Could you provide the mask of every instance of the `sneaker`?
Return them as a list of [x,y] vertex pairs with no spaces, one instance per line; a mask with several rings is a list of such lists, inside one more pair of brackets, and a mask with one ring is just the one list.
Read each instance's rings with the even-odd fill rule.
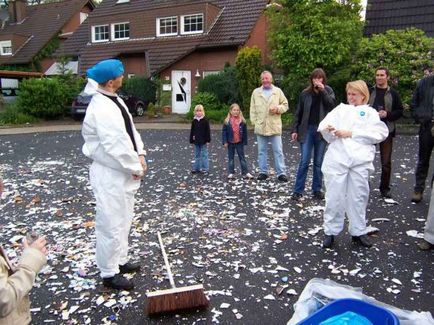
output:
[[257,178],[257,180],[262,181],[267,179],[268,177],[268,175],[263,173],[260,173]]
[[281,174],[283,175],[279,175],[277,179],[278,179],[279,182],[288,182],[288,180],[286,176],[287,175]]
[[418,245],[419,249],[422,250],[426,251],[429,250],[434,249],[434,244],[432,244],[424,239],[422,239],[422,240]]
[[352,236],[352,241],[355,243],[365,247],[371,247],[372,245],[372,244],[369,240],[367,235],[363,235],[359,236]]
[[116,274],[115,276],[106,278],[103,278],[103,285],[107,287],[119,290],[131,290],[134,288],[134,284],[132,282],[125,278],[120,274]]
[[415,203],[417,203],[421,202],[423,197],[423,193],[421,192],[419,192],[415,191],[412,196],[411,201]]
[[201,174],[206,176],[207,174],[208,176],[208,171],[206,170],[201,170],[200,173]]
[[301,193],[298,193],[294,192],[291,197],[292,200],[296,201],[300,201],[303,196]]
[[121,274],[127,273],[131,273],[139,271],[141,267],[140,264],[136,263],[129,263],[129,262],[123,265],[119,265],[119,270]]
[[313,198],[319,200],[324,200],[325,196],[323,192],[321,191],[317,191],[313,192]]
[[246,173],[246,174],[242,176],[246,179],[253,179],[254,178],[252,174],[248,173]]
[[389,199],[393,198],[392,197],[391,192],[390,194],[390,190],[380,190],[380,191],[382,198]]
[[235,175],[231,173],[231,175],[230,173],[227,177],[228,179],[232,179],[236,176]]
[[334,236],[332,235],[325,235],[322,245],[323,248],[331,248],[333,246],[334,240]]
[[196,170],[192,170],[191,173],[192,174],[197,174],[201,171]]

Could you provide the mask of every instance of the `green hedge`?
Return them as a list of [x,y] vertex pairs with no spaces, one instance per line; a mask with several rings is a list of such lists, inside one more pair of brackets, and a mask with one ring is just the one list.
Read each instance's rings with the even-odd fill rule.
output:
[[17,103],[13,103],[8,105],[7,105],[5,109],[1,112],[0,113],[0,125],[16,124],[20,124],[33,123],[38,121],[38,119],[28,114],[23,112],[16,104]]
[[157,85],[153,82],[147,78],[143,76],[135,76],[131,78],[124,79],[122,89],[127,93],[134,96],[139,98],[144,101],[150,103],[156,103],[156,97]]
[[220,103],[226,104],[230,106],[233,103],[240,103],[239,87],[236,72],[236,68],[234,67],[227,66],[224,70],[217,74],[207,76],[199,82],[198,87],[198,92],[204,92],[213,93],[217,98]]

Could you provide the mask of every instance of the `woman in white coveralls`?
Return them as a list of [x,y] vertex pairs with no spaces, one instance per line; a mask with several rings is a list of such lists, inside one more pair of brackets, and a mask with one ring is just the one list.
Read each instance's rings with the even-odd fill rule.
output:
[[90,181],[96,200],[96,261],[105,286],[121,290],[129,290],[133,288],[133,283],[121,275],[140,270],[140,265],[128,262],[128,239],[134,211],[134,196],[140,185],[140,180],[146,170],[144,145],[139,134],[134,126],[131,116],[126,105],[116,92],[122,85],[124,69],[122,64],[119,60],[112,59],[101,61],[87,71],[88,83],[84,91],[93,96],[87,110],[82,129],[82,134],[85,141],[82,150],[85,155],[93,160],[89,173]]
[[343,230],[346,213],[349,220],[349,232],[352,236],[352,241],[366,247],[372,246],[367,236],[366,219],[366,210],[369,197],[369,176],[374,170],[373,162],[375,155],[375,145],[388,137],[388,128],[380,119],[377,111],[366,104],[369,99],[369,91],[365,82],[360,80],[347,83],[346,89],[348,104],[340,104],[329,113],[319,125],[318,130],[329,144],[322,166],[326,191],[326,202],[323,225],[325,236],[323,243],[324,248],[332,247],[335,237]]

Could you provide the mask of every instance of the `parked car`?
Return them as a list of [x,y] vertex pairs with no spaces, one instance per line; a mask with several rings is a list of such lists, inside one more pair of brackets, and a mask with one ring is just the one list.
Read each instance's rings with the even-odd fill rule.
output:
[[[118,95],[123,99],[128,108],[130,113],[134,116],[143,116],[147,107],[147,103],[134,96],[128,94],[122,91],[118,91]],[[73,101],[71,108],[71,115],[74,120],[81,120],[85,117],[86,110],[91,100],[92,96],[87,95],[82,91]]]

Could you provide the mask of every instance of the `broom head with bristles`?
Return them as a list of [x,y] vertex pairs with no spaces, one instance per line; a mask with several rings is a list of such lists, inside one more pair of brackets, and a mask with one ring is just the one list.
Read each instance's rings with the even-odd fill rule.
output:
[[194,309],[200,309],[205,308],[210,304],[205,294],[203,285],[199,284],[200,285],[195,285],[155,291],[146,293],[148,302],[147,307],[147,314],[152,315],[164,313],[172,313],[183,310]]

